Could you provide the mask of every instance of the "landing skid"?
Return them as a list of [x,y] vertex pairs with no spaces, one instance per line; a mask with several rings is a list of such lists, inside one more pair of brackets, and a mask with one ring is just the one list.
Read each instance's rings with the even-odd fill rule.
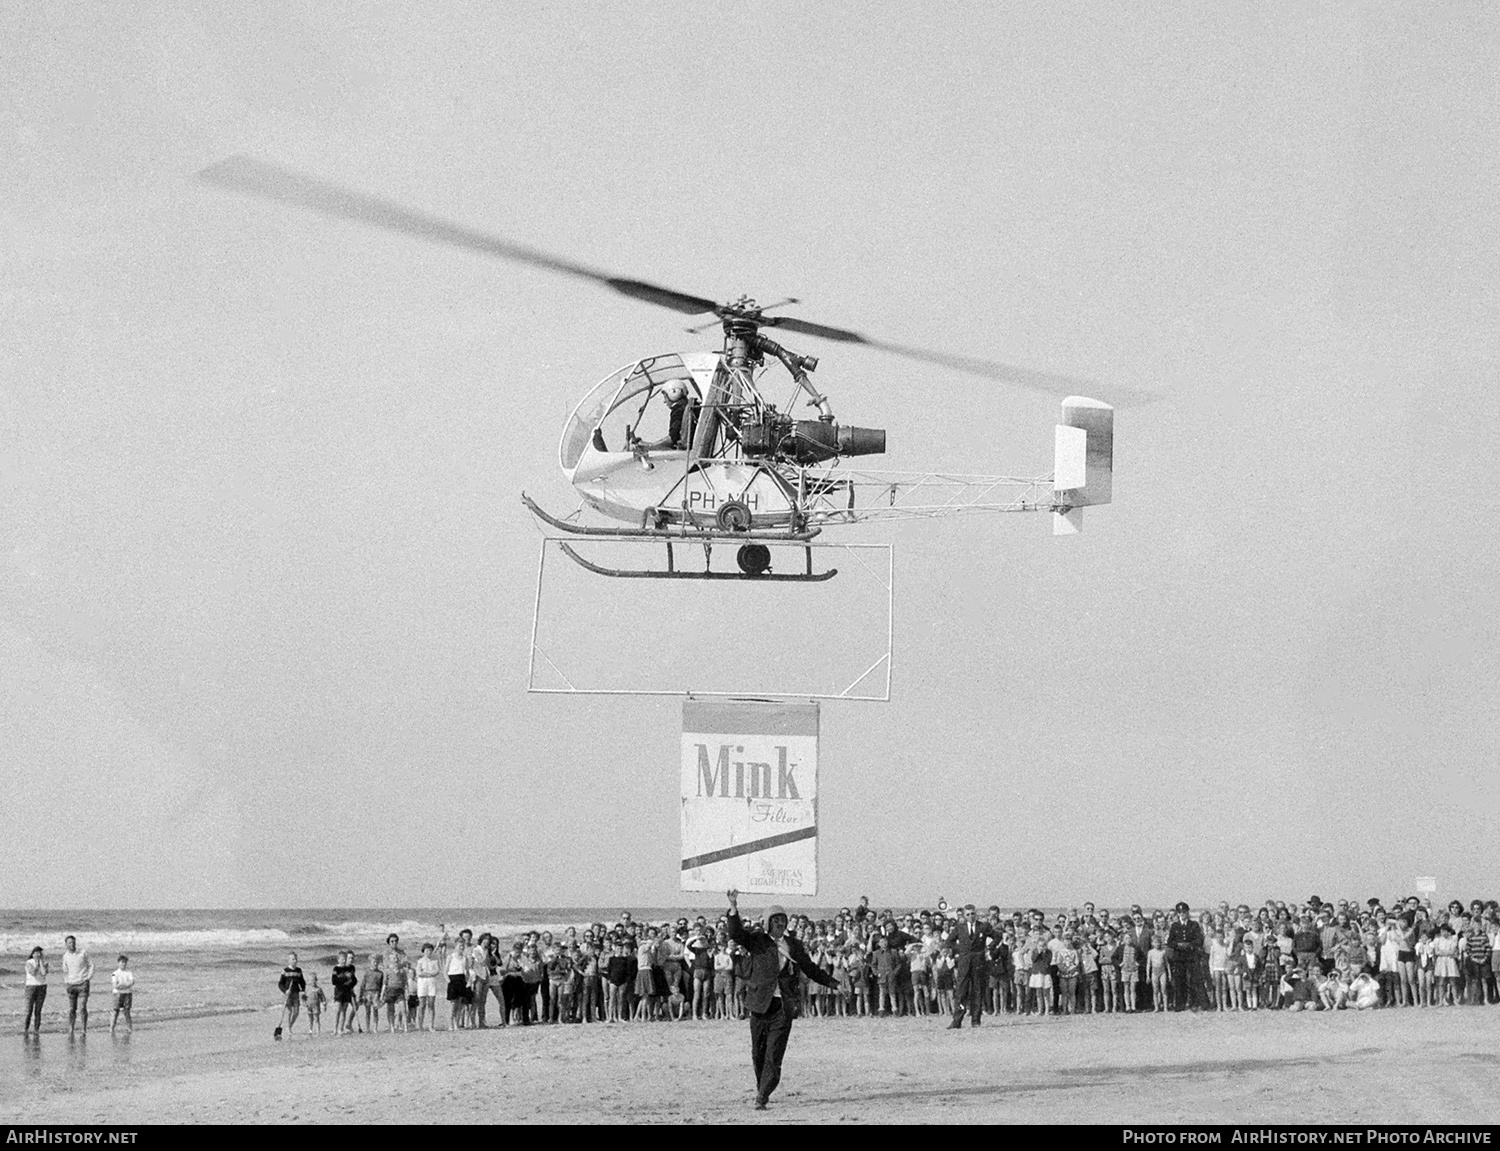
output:
[[522,492],[522,501],[532,514],[549,526],[571,534],[596,537],[621,539],[702,540],[793,542],[808,542],[820,533],[822,528],[811,528],[798,532],[785,531],[781,532],[753,531],[736,532],[682,525],[672,528],[590,527],[561,520],[549,514]]
[[658,571],[643,569],[619,569],[602,566],[584,559],[567,542],[558,542],[560,549],[581,567],[596,574],[613,578],[741,581],[758,582],[824,582],[839,574],[836,568],[820,573],[813,573],[811,553],[808,549],[806,574],[776,574],[769,572],[754,574],[744,572],[684,571],[676,570],[671,543],[668,544],[668,571]]

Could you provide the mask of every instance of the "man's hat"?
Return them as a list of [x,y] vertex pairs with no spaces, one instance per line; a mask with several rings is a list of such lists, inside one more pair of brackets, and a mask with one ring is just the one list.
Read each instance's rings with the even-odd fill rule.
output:
[[1190,913],[1190,906],[1184,901],[1179,901],[1174,908],[1174,912],[1181,913]]
[[767,908],[762,917],[763,924],[768,928],[772,918],[778,915],[789,922],[790,918],[785,908],[779,905],[772,905]]

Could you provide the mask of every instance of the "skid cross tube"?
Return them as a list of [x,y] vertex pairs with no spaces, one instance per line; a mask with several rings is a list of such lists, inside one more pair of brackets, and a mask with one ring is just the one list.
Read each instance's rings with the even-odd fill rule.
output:
[[757,541],[791,543],[808,542],[821,532],[821,528],[810,528],[800,532],[726,531],[683,525],[677,529],[669,529],[614,527],[589,527],[560,520],[545,511],[523,492],[522,501],[535,516],[549,526],[568,533],[599,538],[634,539],[656,539],[676,541],[719,540]]

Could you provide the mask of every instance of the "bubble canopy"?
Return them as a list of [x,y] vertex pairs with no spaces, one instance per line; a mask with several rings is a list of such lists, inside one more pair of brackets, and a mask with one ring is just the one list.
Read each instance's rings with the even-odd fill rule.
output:
[[[686,380],[698,395],[702,395],[720,360],[719,353],[667,354],[636,360],[610,374],[593,387],[577,405],[565,427],[559,449],[559,463],[570,480],[580,461],[592,445],[598,451],[594,433],[618,417],[623,425],[638,417],[650,397],[672,380]],[[615,451],[624,451],[623,442],[613,446]]]

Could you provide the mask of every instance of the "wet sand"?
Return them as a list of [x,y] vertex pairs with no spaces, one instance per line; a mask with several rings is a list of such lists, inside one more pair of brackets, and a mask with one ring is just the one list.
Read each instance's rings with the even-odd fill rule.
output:
[[32,1044],[7,1035],[0,1058],[0,1121],[59,1123],[256,1122],[828,1122],[1383,1123],[1500,1123],[1500,1008],[1325,1013],[1004,1018],[952,1033],[938,1020],[799,1020],[794,1029],[781,1087],[767,1113],[753,1113],[747,1025],[740,1023],[542,1026],[477,1032],[310,1038],[300,1031],[290,1043],[272,1043],[273,1012],[143,1024],[127,1040],[100,1030],[81,1041],[51,1032]]

